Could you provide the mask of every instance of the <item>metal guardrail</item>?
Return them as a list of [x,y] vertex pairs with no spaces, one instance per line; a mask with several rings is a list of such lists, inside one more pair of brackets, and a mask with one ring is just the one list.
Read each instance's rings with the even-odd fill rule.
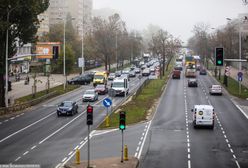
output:
[[6,108],[7,107],[1,107],[0,110],[0,115],[2,115],[15,112],[20,111],[32,106],[36,105],[41,102],[54,96],[58,94],[58,93],[59,92],[56,91],[52,92],[36,99],[23,103],[14,105]]

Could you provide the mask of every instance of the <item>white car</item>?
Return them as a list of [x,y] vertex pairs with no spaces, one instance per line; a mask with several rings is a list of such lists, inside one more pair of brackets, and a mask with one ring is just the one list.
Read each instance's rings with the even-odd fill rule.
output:
[[191,110],[193,113],[193,124],[195,129],[198,126],[207,126],[211,128],[212,130],[214,127],[214,116],[215,118],[214,110],[213,106],[209,105],[194,105],[193,109]]
[[219,85],[212,85],[211,87],[210,85],[209,91],[210,95],[216,94],[221,95],[222,95],[222,87]]
[[98,100],[98,93],[94,91],[96,90],[86,90],[83,96],[83,102],[90,101],[94,101]]

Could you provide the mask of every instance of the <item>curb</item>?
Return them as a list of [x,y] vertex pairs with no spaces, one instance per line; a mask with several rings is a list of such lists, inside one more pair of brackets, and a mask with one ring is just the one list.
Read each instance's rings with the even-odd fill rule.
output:
[[[227,94],[230,98],[230,99],[233,104],[234,106],[235,104],[235,106],[246,118],[247,119],[248,119],[248,115],[247,115],[236,101],[234,101],[232,97],[236,97],[232,95],[225,89],[227,88],[222,87],[224,90],[226,95]],[[217,82],[222,86],[222,84],[214,77],[210,71],[208,71],[209,76],[211,76],[211,78],[215,80]]]

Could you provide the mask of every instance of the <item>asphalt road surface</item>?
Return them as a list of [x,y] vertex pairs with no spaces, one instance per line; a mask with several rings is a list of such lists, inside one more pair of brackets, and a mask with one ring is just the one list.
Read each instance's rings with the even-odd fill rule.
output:
[[[199,86],[196,88],[189,88],[187,85],[187,79],[182,75],[180,80],[170,80],[167,87],[166,92],[162,95],[160,103],[149,130],[141,156],[140,167],[145,168],[174,168],[183,167],[208,168],[212,167],[225,168],[244,168],[248,167],[248,124],[247,120],[243,115],[230,100],[226,92],[221,96],[210,96],[208,88],[212,84],[217,83],[214,79],[209,76],[202,76],[198,75]],[[212,104],[216,113],[214,130],[202,128],[194,129],[192,123],[192,114],[191,110],[195,104]]]
[[[82,97],[83,93],[86,89],[93,88],[92,83],[91,85],[82,86],[82,87],[76,91],[71,92],[67,94],[53,99],[31,108],[25,112],[10,118],[0,119],[0,150],[1,148],[0,157],[0,164],[38,164],[42,167],[49,167],[47,168],[56,167],[59,163],[63,163],[74,154],[73,153],[84,141],[87,136],[88,129],[86,125],[86,118],[85,111],[87,104],[86,102],[82,103]],[[65,100],[72,100],[77,101],[79,105],[78,114],[73,116],[57,117],[56,110],[58,104]],[[104,119],[106,115],[106,111],[102,104],[102,100],[109,95],[99,95],[99,100],[91,104],[94,106],[94,123],[91,129],[92,132]],[[130,82],[131,95],[138,87],[139,79],[133,77]],[[114,105],[118,105],[123,99],[123,97],[116,97],[112,100]],[[142,78],[140,84],[146,79]]]

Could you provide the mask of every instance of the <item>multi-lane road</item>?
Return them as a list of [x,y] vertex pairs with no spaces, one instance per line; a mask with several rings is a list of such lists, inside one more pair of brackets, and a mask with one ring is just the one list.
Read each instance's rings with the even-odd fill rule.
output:
[[[180,80],[169,80],[166,89],[162,95],[152,120],[128,126],[124,133],[124,142],[128,147],[129,155],[137,157],[140,161],[139,167],[159,168],[170,167],[204,167],[243,168],[248,167],[248,124],[247,120],[231,101],[227,93],[225,93],[221,96],[209,96],[208,89],[211,84],[217,83],[212,77],[198,75],[197,79],[199,84],[197,88],[189,88],[187,85],[187,79],[182,75]],[[82,104],[81,100],[83,91],[88,88],[92,88],[92,86],[84,86],[78,90],[44,103],[29,110],[21,115],[1,121],[0,130],[0,159],[1,163],[24,164],[39,164],[43,167],[58,167],[74,160],[74,152],[78,147],[81,151],[81,160],[87,160],[87,130],[85,118],[85,111],[86,103]],[[101,101],[107,96],[100,96],[98,102],[92,103],[94,107],[94,123],[91,134],[91,159],[96,159],[120,156],[121,146],[121,134],[118,129],[108,130],[94,130],[104,119],[106,113]],[[214,129],[194,129],[192,125],[192,115],[191,108],[196,104],[209,104],[213,105],[216,113]],[[79,105],[79,114],[72,117],[62,117],[58,118],[56,115],[56,105],[66,99],[77,100]],[[131,88],[132,92],[137,88],[138,78],[131,79]],[[116,97],[113,101],[117,105],[124,98]]]
[[[229,96],[225,93],[221,96],[210,96],[208,92],[211,84],[217,83],[214,79],[209,76],[202,76],[198,75],[198,80],[199,84],[197,88],[189,88],[187,85],[187,79],[183,77],[181,80],[170,80],[164,93],[161,98],[160,103],[149,130],[144,149],[143,149],[141,157],[141,163],[140,167],[145,168],[157,167],[160,168],[171,167],[169,168],[188,167],[203,168],[216,167],[231,168],[248,167],[248,124],[247,120],[243,115],[230,100]],[[192,123],[192,114],[191,110],[194,104],[212,104],[216,113],[214,130],[208,129],[194,129]]]
[[[0,119],[0,164],[38,164],[44,167],[55,167],[67,162],[73,155],[76,149],[81,147],[85,144],[88,131],[86,123],[86,118],[85,111],[87,103],[82,101],[83,92],[87,89],[93,88],[92,84],[83,86],[79,89],[62,96],[53,99],[27,110],[26,112],[20,114],[10,118]],[[79,113],[71,117],[60,117],[58,118],[56,113],[57,105],[64,100],[73,100],[78,102],[79,108]],[[91,128],[92,132],[103,121],[106,115],[106,111],[102,104],[102,100],[109,95],[100,95],[98,101],[90,103],[94,106],[94,124]],[[132,94],[139,86],[146,78],[142,78],[139,83],[139,78],[132,78],[130,82],[130,94]],[[125,98],[121,97],[116,97],[112,99],[114,105],[118,105]]]

